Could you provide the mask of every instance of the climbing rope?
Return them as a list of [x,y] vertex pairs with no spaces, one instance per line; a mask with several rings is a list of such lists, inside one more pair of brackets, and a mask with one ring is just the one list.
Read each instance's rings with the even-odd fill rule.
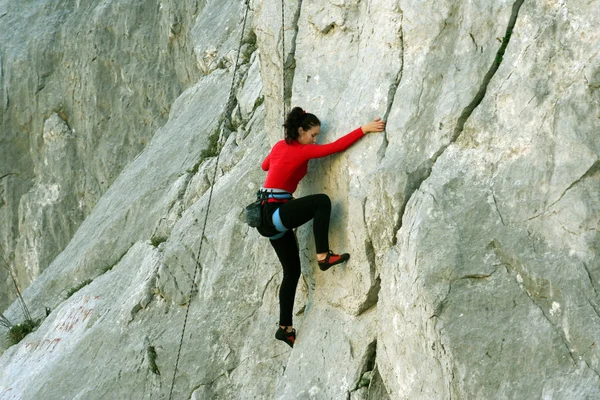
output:
[[[169,396],[169,400],[172,400],[173,391],[179,362],[191,303],[192,298],[197,288],[196,283],[196,279],[200,264],[200,256],[202,249],[210,207],[212,199],[213,191],[220,158],[220,151],[218,151],[214,170],[210,188],[208,201],[203,226],[198,253],[196,255],[196,262],[189,299],[187,303],[186,311],[174,370]],[[231,114],[234,102],[234,93],[235,83],[243,41],[248,12],[250,8],[250,0],[245,0],[246,5],[240,39],[234,67],[231,85],[229,93],[228,101],[225,113],[225,118]],[[223,125],[226,121],[222,121],[217,148],[221,150],[223,135]]]

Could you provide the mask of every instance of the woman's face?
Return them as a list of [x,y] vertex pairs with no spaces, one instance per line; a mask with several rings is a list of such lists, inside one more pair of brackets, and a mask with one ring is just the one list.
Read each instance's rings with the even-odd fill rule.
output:
[[298,128],[299,135],[298,140],[299,143],[304,145],[307,144],[316,144],[316,139],[318,135],[320,132],[320,126],[314,126],[307,130],[302,129],[304,128]]

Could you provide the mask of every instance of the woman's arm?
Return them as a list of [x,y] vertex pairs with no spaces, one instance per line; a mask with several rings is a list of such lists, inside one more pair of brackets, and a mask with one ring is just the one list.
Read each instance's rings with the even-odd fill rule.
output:
[[324,157],[339,152],[344,151],[365,135],[361,127],[330,143],[322,145],[314,144],[307,144],[302,146],[301,149],[302,158],[306,160],[311,159]]
[[263,171],[267,171],[269,170],[270,162],[270,153],[269,153],[262,163],[262,165],[261,166]]
[[353,131],[331,143],[322,145],[313,144],[309,144],[302,146],[302,152],[305,159],[321,158],[338,152],[344,151],[366,134],[373,132],[382,132],[385,128],[385,122],[380,120],[378,117],[372,121]]

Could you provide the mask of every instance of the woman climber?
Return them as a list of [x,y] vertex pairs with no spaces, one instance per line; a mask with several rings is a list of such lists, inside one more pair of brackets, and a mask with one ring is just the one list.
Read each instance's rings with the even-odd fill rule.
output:
[[373,132],[382,132],[385,128],[385,122],[377,118],[329,144],[317,145],[316,139],[320,132],[320,121],[314,114],[308,113],[296,106],[288,115],[284,124],[286,138],[275,144],[262,164],[262,169],[268,172],[261,194],[267,200],[264,205],[263,226],[258,228],[261,234],[268,237],[283,267],[283,277],[279,292],[280,308],[280,326],[274,337],[293,347],[296,335],[292,322],[293,307],[296,289],[301,272],[301,267],[297,242],[293,229],[302,225],[314,218],[313,229],[316,247],[318,267],[323,271],[348,260],[349,254],[335,254],[329,249],[328,235],[331,206],[330,198],[325,194],[317,194],[294,199],[292,195],[301,179],[307,174],[308,160],[324,157],[347,149],[366,134]]

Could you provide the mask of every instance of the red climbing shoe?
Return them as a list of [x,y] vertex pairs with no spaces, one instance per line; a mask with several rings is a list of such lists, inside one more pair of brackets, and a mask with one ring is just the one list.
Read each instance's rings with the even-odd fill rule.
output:
[[335,254],[330,250],[329,250],[325,259],[318,261],[319,267],[322,271],[325,271],[334,265],[342,263],[348,260],[351,256],[347,253],[341,254],[342,255]]
[[275,334],[275,338],[279,340],[283,341],[291,347],[293,348],[294,342],[295,344],[296,332],[293,328],[291,332],[287,332],[287,330],[280,327],[279,328]]

